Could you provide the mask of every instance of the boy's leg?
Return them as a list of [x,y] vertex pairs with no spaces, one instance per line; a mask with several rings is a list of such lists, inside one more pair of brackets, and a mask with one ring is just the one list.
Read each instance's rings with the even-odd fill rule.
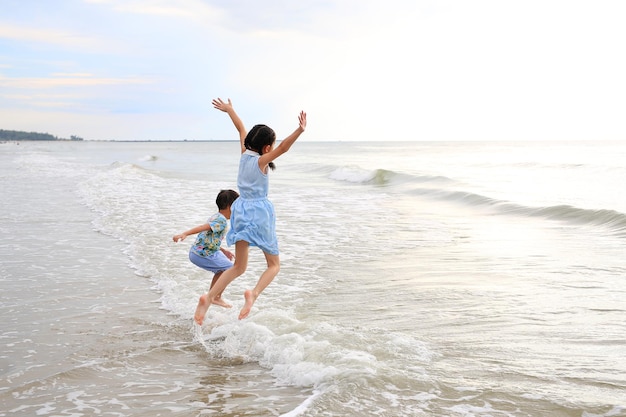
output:
[[245,303],[243,308],[241,309],[239,317],[240,320],[246,318],[249,314],[254,303],[258,297],[263,291],[273,280],[280,270],[280,262],[279,255],[272,255],[264,252],[267,264],[267,268],[260,277],[254,289],[245,291],[244,295]]

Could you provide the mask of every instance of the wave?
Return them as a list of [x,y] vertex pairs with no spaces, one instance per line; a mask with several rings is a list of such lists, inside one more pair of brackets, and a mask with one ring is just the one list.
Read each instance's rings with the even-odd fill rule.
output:
[[531,214],[533,215],[561,220],[566,220],[579,223],[600,225],[608,227],[618,231],[626,231],[626,214],[612,210],[604,209],[596,209],[598,210],[578,208],[568,205],[560,205],[555,206],[532,209]]
[[526,206],[465,191],[452,191],[440,189],[414,188],[412,193],[422,195],[426,195],[440,199],[465,204],[472,207],[479,207],[491,209],[500,214],[511,214],[532,217],[536,217],[582,225],[601,226],[620,236],[626,236],[626,214],[621,212],[609,209],[586,209],[564,204],[551,206],[537,207]]
[[148,170],[141,166],[133,163],[116,161],[110,164],[109,166],[104,168],[111,171],[128,172],[139,172],[141,171],[148,172]]
[[341,181],[359,184],[387,185],[413,182],[418,183],[431,183],[429,182],[446,183],[453,182],[453,180],[444,176],[420,175],[415,175],[397,172],[392,170],[383,169],[367,170],[358,167],[348,166],[331,169],[329,178],[336,181]]
[[607,209],[588,209],[565,204],[551,206],[533,207],[493,198],[473,192],[448,188],[452,186],[462,186],[461,182],[445,176],[407,174],[391,170],[381,169],[368,170],[354,166],[328,167],[328,177],[332,180],[357,184],[393,187],[398,186],[395,190],[399,192],[428,197],[473,207],[488,209],[498,214],[518,215],[529,217],[535,217],[581,225],[599,226],[604,227],[618,236],[626,236],[626,214],[615,210]]

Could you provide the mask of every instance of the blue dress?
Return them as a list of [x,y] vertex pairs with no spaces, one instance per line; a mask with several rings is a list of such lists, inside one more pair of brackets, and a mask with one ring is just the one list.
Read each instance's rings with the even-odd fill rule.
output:
[[275,256],[279,254],[275,223],[275,213],[273,204],[267,199],[269,188],[269,179],[267,174],[263,173],[259,167],[258,162],[260,155],[253,151],[247,150],[241,155],[237,183],[240,195],[231,206],[231,227],[226,236],[228,246],[242,240],[247,242],[252,246],[257,246],[265,252]]

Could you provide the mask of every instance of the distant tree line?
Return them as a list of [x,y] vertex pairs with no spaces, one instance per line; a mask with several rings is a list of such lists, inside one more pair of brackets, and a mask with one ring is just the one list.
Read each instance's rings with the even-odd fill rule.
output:
[[[48,141],[63,140],[67,140],[69,139],[59,138],[48,133],[26,132],[22,131],[4,130],[0,129],[0,140],[9,141],[41,140]],[[72,135],[69,140],[76,141],[81,141],[84,139],[76,135]]]

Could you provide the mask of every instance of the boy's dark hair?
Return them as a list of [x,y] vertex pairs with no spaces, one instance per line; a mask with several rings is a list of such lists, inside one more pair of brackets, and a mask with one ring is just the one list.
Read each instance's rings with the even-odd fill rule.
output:
[[[265,146],[274,144],[276,137],[274,130],[267,126],[261,124],[257,124],[249,131],[244,141],[244,146],[246,149],[254,151],[262,155],[262,150]],[[268,164],[272,170],[275,169],[275,165],[272,161]]]
[[237,192],[233,190],[221,190],[218,194],[216,199],[216,203],[219,210],[225,209],[232,205],[232,203],[240,196]]

